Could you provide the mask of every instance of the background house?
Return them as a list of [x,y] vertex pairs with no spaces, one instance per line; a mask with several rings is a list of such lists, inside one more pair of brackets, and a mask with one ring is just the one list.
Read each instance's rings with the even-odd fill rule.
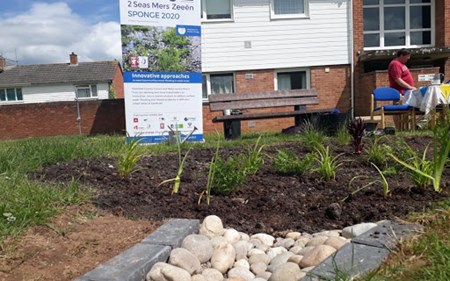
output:
[[113,97],[123,98],[123,79],[121,67],[118,61],[83,62],[79,62],[76,54],[72,53],[70,56],[70,63],[29,65],[6,65],[6,59],[0,56],[0,104],[14,104],[21,103],[25,104],[34,103],[41,103],[63,101],[74,101],[76,97],[80,100],[87,99],[107,99]]
[[[37,136],[52,136],[61,135],[123,133],[125,126],[123,94],[123,77],[121,68],[118,61],[92,62],[78,62],[77,57],[73,52],[70,56],[70,63],[31,65],[6,65],[6,59],[0,57],[0,121],[0,139],[13,139]],[[114,95],[119,99],[109,99]]]

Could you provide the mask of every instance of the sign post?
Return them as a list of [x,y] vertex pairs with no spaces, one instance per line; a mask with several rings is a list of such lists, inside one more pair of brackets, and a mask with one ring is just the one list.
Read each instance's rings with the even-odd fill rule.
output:
[[203,141],[202,96],[201,51],[200,0],[161,0],[157,1],[145,0],[120,0],[120,10],[122,45],[122,61],[124,76],[126,130],[131,138],[136,137],[142,140],[141,143],[159,143],[169,141],[169,134],[178,133],[188,141]]

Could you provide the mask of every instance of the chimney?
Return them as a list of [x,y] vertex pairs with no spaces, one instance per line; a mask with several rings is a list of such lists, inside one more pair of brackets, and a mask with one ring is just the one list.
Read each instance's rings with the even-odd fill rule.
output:
[[0,72],[4,72],[3,71],[6,67],[6,58],[4,58],[4,57],[0,55]]
[[73,51],[70,55],[70,65],[78,65],[78,58],[77,56]]

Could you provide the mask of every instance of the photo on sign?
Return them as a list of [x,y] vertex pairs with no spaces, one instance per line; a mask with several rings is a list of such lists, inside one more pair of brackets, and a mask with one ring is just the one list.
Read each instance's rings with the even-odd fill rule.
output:
[[122,45],[123,67],[124,71],[137,72],[201,72],[201,40],[200,36],[178,36],[174,27],[162,27],[142,26],[122,25]]

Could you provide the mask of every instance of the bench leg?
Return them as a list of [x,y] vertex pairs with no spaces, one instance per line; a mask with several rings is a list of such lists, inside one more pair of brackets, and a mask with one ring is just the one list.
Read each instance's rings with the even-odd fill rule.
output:
[[241,124],[239,120],[234,120],[230,121],[224,121],[223,126],[224,124],[224,138],[227,140],[237,139],[241,137]]

